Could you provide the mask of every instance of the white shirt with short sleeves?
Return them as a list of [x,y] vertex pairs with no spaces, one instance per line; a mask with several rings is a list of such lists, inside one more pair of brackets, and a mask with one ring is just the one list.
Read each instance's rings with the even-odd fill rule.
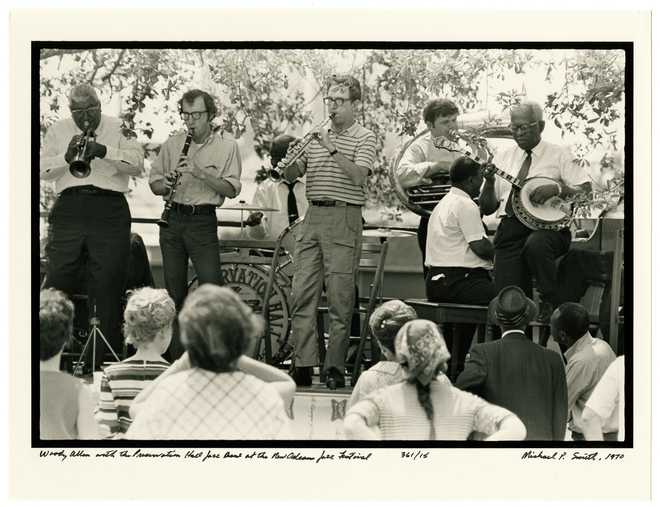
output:
[[620,356],[612,362],[601,378],[585,405],[595,412],[604,422],[604,427],[607,425],[612,426],[613,420],[618,423],[618,440],[622,442],[625,438],[625,397],[624,393],[625,375],[625,367],[624,356]]
[[428,233],[426,248],[426,265],[438,267],[456,267],[492,269],[493,265],[491,261],[479,257],[470,248],[469,243],[486,237],[478,206],[467,193],[453,186],[449,192],[438,204],[434,209],[429,220]]
[[[532,161],[527,178],[543,176],[562,182],[566,185],[574,187],[590,181],[588,175],[583,168],[576,163],[570,149],[541,140],[532,150]],[[493,162],[496,167],[516,177],[528,153],[516,145],[495,155]],[[496,176],[495,185],[495,195],[499,202],[499,206],[496,216],[501,217],[506,215],[505,208],[511,189],[511,184],[503,178]]]

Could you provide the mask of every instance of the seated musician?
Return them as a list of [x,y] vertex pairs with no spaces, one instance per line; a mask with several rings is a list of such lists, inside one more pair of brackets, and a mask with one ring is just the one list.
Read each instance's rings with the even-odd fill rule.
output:
[[[248,234],[255,239],[269,239],[276,240],[282,231],[300,216],[304,216],[308,207],[308,202],[306,196],[306,186],[304,180],[293,175],[291,181],[284,175],[278,182],[267,179],[259,184],[253,198],[253,205],[265,208],[273,208],[279,210],[265,213],[261,212],[252,213],[245,222],[248,227]],[[280,135],[273,140],[270,151],[271,165],[274,169],[284,157],[291,142],[295,141],[294,136]]]
[[[492,267],[493,247],[486,235],[477,204],[472,199],[478,195],[483,181],[481,173],[481,165],[466,157],[459,157],[450,167],[451,190],[436,206],[430,218],[426,251],[426,259],[428,271],[426,282],[427,297],[430,301],[463,304],[488,305],[496,294],[490,273]],[[460,372],[476,328],[475,324],[461,324],[456,327],[457,335],[451,338],[460,340],[457,362]]]
[[[432,99],[425,106],[423,110],[423,118],[429,132],[416,140],[406,149],[397,167],[397,177],[399,182],[404,189],[419,185],[429,184],[441,175],[447,177],[450,165],[459,155],[445,150],[438,149],[433,143],[433,138],[446,135],[457,126],[456,122],[459,112],[458,107],[449,99]],[[426,246],[429,217],[422,216],[418,228],[418,243],[422,252],[423,264],[426,267]],[[425,276],[427,270],[424,266]]]
[[[566,253],[570,247],[571,235],[568,227],[558,231],[544,230],[532,230],[521,222],[514,214],[511,199],[511,183],[501,178],[495,179],[493,167],[484,170],[485,182],[479,198],[480,207],[483,215],[489,215],[497,211],[497,216],[501,218],[494,240],[495,254],[495,283],[497,291],[510,284],[521,287],[528,297],[532,297],[532,277],[534,277],[541,299],[538,320],[547,323],[553,310],[560,302],[557,293],[557,281],[555,260]],[[524,102],[510,109],[510,126],[516,145],[499,153],[494,160],[495,166],[523,181],[527,178],[541,176],[552,178],[556,183],[540,186],[529,195],[530,201],[536,205],[542,205],[555,196],[565,198],[580,192],[588,192],[591,188],[588,175],[575,161],[568,149],[543,141],[541,137],[545,124],[541,107],[536,102]]]

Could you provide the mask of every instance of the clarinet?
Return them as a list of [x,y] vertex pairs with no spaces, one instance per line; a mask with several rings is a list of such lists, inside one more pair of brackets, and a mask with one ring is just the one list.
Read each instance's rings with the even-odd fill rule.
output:
[[[175,177],[171,191],[165,202],[163,213],[157,223],[160,227],[167,228],[169,225],[169,215],[174,201],[173,201],[176,191],[176,189],[179,184],[182,173],[175,169]],[[192,141],[193,135],[192,131],[189,131],[185,140],[179,159],[177,166],[186,158]]]

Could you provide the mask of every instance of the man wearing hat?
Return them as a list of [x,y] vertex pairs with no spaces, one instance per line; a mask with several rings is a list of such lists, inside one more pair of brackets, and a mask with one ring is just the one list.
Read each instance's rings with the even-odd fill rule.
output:
[[[267,239],[276,240],[280,233],[299,217],[304,216],[308,208],[305,183],[301,178],[293,176],[289,179],[285,175],[278,181],[266,180],[260,183],[254,195],[252,203],[256,206],[275,209],[280,211],[266,212],[256,212],[251,214],[245,222],[249,227],[248,232],[250,236],[256,239]],[[289,145],[297,139],[289,135],[279,135],[273,140],[270,151],[271,165],[273,169],[286,155]]]
[[567,385],[563,362],[559,354],[534,343],[525,335],[525,329],[538,313],[535,303],[517,286],[509,286],[502,289],[489,305],[489,320],[498,324],[502,332],[502,339],[473,346],[466,359],[465,368],[456,381],[456,387],[477,394],[489,402],[508,409],[516,414],[527,427],[527,440],[565,440],[567,424]]

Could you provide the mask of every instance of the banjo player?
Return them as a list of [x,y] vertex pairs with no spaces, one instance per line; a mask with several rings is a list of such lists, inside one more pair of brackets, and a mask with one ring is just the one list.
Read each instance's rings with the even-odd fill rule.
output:
[[[511,183],[502,178],[495,178],[494,166],[488,164],[484,169],[485,182],[479,197],[480,209],[485,216],[496,212],[501,221],[497,229],[494,240],[494,256],[496,292],[509,285],[516,285],[522,288],[528,297],[532,297],[532,277],[535,278],[541,301],[537,321],[547,322],[554,309],[558,306],[556,260],[568,251],[572,239],[569,227],[558,230],[533,230],[526,226],[515,216],[511,202]],[[510,126],[516,145],[497,154],[493,164],[523,182],[526,178],[540,176],[552,178],[555,182],[536,187],[529,196],[531,204],[540,205],[556,196],[563,198],[591,190],[591,183],[584,169],[574,162],[574,158],[568,148],[543,141],[541,135],[545,126],[542,109],[538,103],[527,101],[510,108]]]

